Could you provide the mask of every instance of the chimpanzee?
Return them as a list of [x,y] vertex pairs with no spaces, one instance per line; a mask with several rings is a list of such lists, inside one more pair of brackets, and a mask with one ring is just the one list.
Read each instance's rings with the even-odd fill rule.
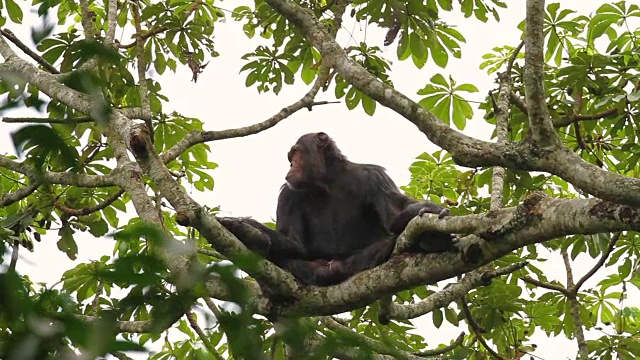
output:
[[[249,247],[285,269],[307,284],[325,286],[339,283],[360,272],[388,261],[395,244],[395,235],[401,233],[412,218],[423,213],[435,213],[442,217],[450,215],[448,209],[427,201],[419,202],[402,194],[381,166],[353,163],[346,158],[327,134],[320,132],[303,135],[287,154],[291,165],[278,199],[275,231],[251,219],[240,219],[223,218],[219,221]],[[424,233],[416,242],[424,252],[442,252],[456,249],[452,235],[439,233]]]

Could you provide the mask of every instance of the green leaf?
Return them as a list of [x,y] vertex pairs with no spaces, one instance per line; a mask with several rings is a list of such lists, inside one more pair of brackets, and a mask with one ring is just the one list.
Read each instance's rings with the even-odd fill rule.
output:
[[14,23],[18,23],[21,24],[23,19],[23,13],[19,5],[13,0],[5,0],[8,14],[10,18]]
[[407,33],[403,31],[400,36],[397,49],[397,56],[399,60],[406,60],[411,54],[411,50],[409,46],[410,41],[410,37],[405,34]]
[[63,252],[66,253],[70,260],[74,260],[76,259],[78,251],[77,245],[73,237],[74,232],[69,223],[70,222],[64,222],[63,225],[58,232],[60,238],[57,244],[58,249]]
[[433,324],[436,328],[440,328],[443,322],[443,314],[441,309],[440,308],[435,310],[432,313],[433,320]]
[[368,116],[373,116],[375,112],[376,106],[376,101],[365,95],[362,95],[362,106],[366,114],[370,115]]
[[415,32],[410,33],[410,47],[413,59],[418,60],[422,63],[426,63],[427,57],[427,49],[422,38]]

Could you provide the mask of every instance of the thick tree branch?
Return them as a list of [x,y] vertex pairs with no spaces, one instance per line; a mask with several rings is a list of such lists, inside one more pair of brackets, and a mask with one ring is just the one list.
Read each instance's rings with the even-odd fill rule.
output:
[[[560,146],[547,148],[528,143],[503,145],[477,140],[457,132],[440,121],[418,104],[396,90],[384,84],[346,55],[341,47],[325,29],[312,12],[288,0],[265,0],[271,7],[300,29],[306,38],[322,55],[324,65],[334,67],[344,79],[381,104],[395,111],[413,123],[435,144],[451,153],[458,164],[469,167],[488,166],[501,166],[513,169],[532,171],[546,171],[559,176],[589,193],[606,200],[640,206],[640,179],[632,178],[607,172],[590,165],[576,155],[564,154],[567,150]],[[538,44],[528,38],[525,44],[530,63],[535,68],[528,73],[531,78],[529,93],[532,102],[527,104],[530,109],[533,103],[539,108],[532,114],[529,108],[529,116],[532,120],[532,124],[538,126],[536,141],[544,141],[555,146],[557,141],[557,136],[549,119],[544,100],[544,89],[542,85],[542,41]],[[531,0],[527,17],[532,22],[532,28],[528,30],[533,39],[537,39],[541,36],[544,7],[541,0]],[[549,139],[543,139],[549,131]],[[625,189],[623,195],[620,189]]]
[[[169,201],[180,217],[187,219],[187,223],[199,231],[214,247],[218,251],[235,263],[240,259],[257,259],[246,263],[252,264],[252,268],[243,267],[243,270],[260,281],[282,296],[290,296],[299,286],[292,275],[264,259],[258,258],[230,233],[203,208],[191,198],[177,181],[173,177],[161,159],[155,153],[155,149],[149,138],[149,133],[144,130],[144,126],[132,126],[132,122],[120,113],[114,112],[109,123],[111,131],[109,143],[114,142],[113,146],[118,162],[118,167],[123,168],[128,165],[127,148],[133,153],[143,173],[152,179],[163,196]],[[159,216],[153,209],[153,204],[143,189],[131,189],[134,193],[131,197],[139,215],[144,219],[143,214],[160,224]],[[142,186],[141,181],[133,181],[126,186]],[[181,268],[186,271],[189,266],[189,261],[185,261]],[[132,171],[137,169],[137,165],[131,163]],[[172,262],[171,255],[165,259]],[[133,196],[139,196],[137,201]],[[173,264],[178,267],[178,262]],[[125,188],[128,194],[129,189]],[[173,261],[178,260],[174,257]]]
[[96,15],[92,10],[90,10],[89,4],[88,0],[79,0],[81,12],[81,22],[85,38],[88,39],[94,39],[95,35],[95,31],[93,21]]
[[534,145],[543,148],[549,147],[554,148],[561,146],[561,142],[554,128],[550,118],[546,103],[546,93],[544,87],[544,35],[543,31],[544,23],[544,0],[526,0],[525,49],[525,70],[524,81],[530,128],[529,136]]
[[[430,254],[417,254],[397,253],[386,263],[357,275],[340,284],[326,288],[308,287],[302,289],[295,301],[283,307],[272,309],[278,314],[285,316],[289,314],[306,315],[324,315],[338,313],[365,306],[385,296],[401,290],[422,284],[432,284],[470,271],[526,245],[542,242],[570,234],[593,234],[608,231],[618,231],[634,229],[640,229],[640,210],[595,199],[556,199],[545,197],[539,199],[529,215],[530,219],[523,221],[521,226],[506,232],[498,231],[503,224],[509,224],[517,213],[516,208],[507,208],[484,214],[452,217],[441,220],[428,216],[412,220],[401,237],[406,236],[410,237],[428,231],[465,234],[478,234],[491,240],[485,241],[473,236],[465,238],[463,242],[477,241],[481,250],[476,263],[467,263],[458,253]],[[362,286],[366,286],[367,291],[362,291]]]
[[310,10],[304,8],[288,0],[265,0],[271,7],[300,29],[309,42],[321,52],[324,65],[333,67],[341,74],[344,79],[384,106],[388,107],[412,122],[434,143],[450,152],[460,162],[466,164],[478,163],[478,158],[483,158],[485,164],[505,164],[509,163],[508,159],[503,155],[506,149],[502,146],[497,146],[493,143],[477,140],[457,132],[446,125],[422,107],[398,91],[383,83],[346,55],[342,48],[326,30]]
[[633,178],[606,171],[593,164],[586,162],[572,151],[566,147],[562,147],[545,158],[540,159],[541,168],[560,177],[586,193],[608,201],[636,206],[640,206],[640,178]]

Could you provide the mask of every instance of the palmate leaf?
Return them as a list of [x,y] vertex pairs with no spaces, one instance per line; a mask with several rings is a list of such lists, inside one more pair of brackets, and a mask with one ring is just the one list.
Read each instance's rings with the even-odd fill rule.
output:
[[456,127],[461,130],[466,126],[466,120],[473,118],[473,110],[468,101],[458,94],[460,92],[478,92],[477,87],[471,84],[463,84],[457,85],[454,80],[450,77],[448,82],[442,74],[436,74],[430,79],[431,83],[427,85],[422,89],[418,91],[418,95],[428,95],[420,100],[419,104],[432,113],[446,124],[453,122]]

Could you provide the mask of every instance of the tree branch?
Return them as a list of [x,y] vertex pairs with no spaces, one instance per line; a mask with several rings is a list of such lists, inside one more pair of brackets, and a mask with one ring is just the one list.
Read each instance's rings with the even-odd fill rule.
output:
[[491,355],[496,358],[500,360],[508,360],[498,353],[489,346],[482,335],[483,330],[479,324],[475,320],[472,315],[468,305],[466,299],[463,298],[461,302],[464,315],[477,340],[487,351]]
[[3,194],[0,198],[0,207],[3,207],[25,198],[30,195],[37,190],[40,184],[39,182],[32,182],[28,185],[24,186],[20,188],[16,191]]
[[[575,293],[570,293],[567,297],[571,314],[574,324],[574,333],[578,348],[578,354],[577,358],[580,360],[587,360],[589,352],[584,332],[584,326],[580,312],[581,305],[577,298]],[[573,272],[568,254],[565,250],[561,250],[562,256],[565,267],[567,278],[567,283],[566,287],[570,289],[575,287],[573,276]]]
[[219,131],[206,131],[208,132],[193,131],[188,134],[179,142],[162,154],[160,154],[160,158],[165,164],[176,158],[190,147],[200,143],[231,138],[242,137],[255,134],[268,129],[276,125],[296,112],[304,108],[311,110],[313,106],[327,104],[330,102],[314,102],[315,97],[326,81],[327,72],[322,72],[314,83],[311,89],[298,101],[288,106],[283,108],[277,113],[268,119],[262,122],[239,128]]
[[329,329],[335,332],[341,338],[347,339],[363,345],[359,346],[372,350],[377,353],[385,355],[390,355],[395,359],[419,360],[420,358],[410,352],[399,349],[361,334],[355,332],[341,324],[329,316],[320,317],[320,322]]
[[465,333],[461,332],[457,338],[449,345],[431,350],[427,350],[414,354],[421,357],[432,357],[444,354],[451,351],[460,346],[461,346],[464,339]]
[[565,296],[569,296],[570,294],[569,290],[563,286],[562,285],[545,282],[538,280],[532,278],[528,276],[522,276],[521,280],[532,285],[536,286],[550,290],[559,292],[565,295]]
[[561,146],[561,142],[554,128],[550,118],[546,103],[546,93],[544,89],[544,35],[543,31],[544,23],[544,0],[526,0],[526,7],[525,46],[526,47],[525,58],[525,68],[524,81],[530,128],[530,132],[528,135],[535,146],[543,148],[556,148]]
[[[168,30],[170,28],[166,26],[159,26],[161,27],[153,28],[145,32],[141,35],[138,35],[137,38],[142,38],[140,39],[145,40],[156,35]],[[136,46],[136,40],[134,40],[134,41],[128,44],[120,44],[116,47],[123,49],[128,49],[133,47]]]
[[152,123],[152,113],[150,107],[150,103],[147,85],[146,73],[145,73],[147,66],[144,56],[144,40],[141,36],[143,32],[141,25],[141,21],[140,0],[136,0],[131,2],[133,13],[133,21],[136,31],[135,35],[136,49],[136,57],[137,65],[136,65],[139,83],[138,84],[138,89],[142,111],[142,119],[145,123],[150,134],[150,138],[152,143],[154,142],[154,131]]
[[50,64],[43,58],[38,54],[33,51],[26,45],[15,36],[10,30],[6,29],[0,29],[0,33],[20,49],[26,54],[33,59],[45,69],[49,72],[53,74],[61,74],[54,66]]
[[10,123],[25,123],[48,124],[74,124],[92,122],[94,121],[91,117],[84,117],[64,119],[47,118],[27,117],[14,118],[12,117],[3,117],[1,122]]
[[192,328],[198,335],[205,347],[214,358],[218,360],[225,360],[222,356],[211,343],[208,337],[200,327],[195,319],[195,315],[192,311],[188,311],[185,315],[189,323]]
[[[173,316],[174,320],[163,322],[164,326],[159,328],[157,323],[153,320],[135,321],[115,321],[115,331],[122,333],[148,333],[152,332],[159,333],[167,329],[183,315],[182,313],[178,313],[177,315]],[[101,318],[97,316],[81,315],[73,315],[78,319],[90,324],[97,323]]]
[[[324,288],[314,287],[303,287],[298,289],[293,300],[286,304],[271,304],[270,313],[273,317],[286,316],[309,316],[334,314],[365,306],[379,299],[407,288],[427,284],[432,284],[466,273],[524,246],[542,242],[571,234],[593,234],[608,231],[636,230],[640,229],[640,209],[605,202],[595,199],[557,199],[541,196],[534,205],[529,206],[530,212],[519,227],[511,227],[511,231],[500,231],[502,225],[511,223],[517,214],[516,208],[504,208],[490,213],[450,217],[438,220],[436,216],[425,216],[413,219],[400,237],[409,237],[429,231],[464,234],[479,234],[491,240],[483,240],[477,236],[470,235],[462,239],[462,243],[475,242],[481,250],[474,263],[468,262],[458,253],[424,254],[395,253],[386,263],[356,275],[340,284]],[[363,284],[367,284],[367,291],[362,291]]]
[[572,293],[577,294],[577,293],[585,282],[589,279],[602,267],[613,250],[614,250],[616,242],[617,242],[622,234],[618,232],[612,236],[608,247],[602,255],[597,263],[577,282],[574,286],[569,289]]
[[88,0],[79,0],[81,12],[81,22],[85,38],[89,40],[94,39],[96,34],[94,28],[93,21],[96,15],[89,7],[89,3]]
[[581,121],[596,120],[617,115],[619,109],[613,108],[596,113],[592,114],[578,114],[564,118],[554,119],[553,120],[554,127],[561,127],[568,126],[574,123]]
[[[27,176],[34,185],[43,183],[67,185],[79,187],[108,187],[117,185],[117,176],[115,171],[106,175],[96,175],[78,174],[66,172],[43,172],[29,164],[16,162],[0,154],[0,166],[7,169]],[[29,187],[29,190],[21,190],[25,192],[36,190]],[[20,196],[24,194],[22,191]]]
[[463,279],[456,283],[448,285],[442,290],[430,295],[422,301],[412,304],[403,305],[394,303],[391,303],[388,309],[388,317],[392,319],[410,319],[421,316],[443,307],[459,299],[473,289],[486,284],[491,279],[514,272],[523,268],[528,264],[525,262],[518,262],[507,267],[486,271],[482,269],[477,269],[466,274]]
[[116,192],[107,198],[101,203],[88,207],[84,208],[76,209],[66,206],[57,200],[54,203],[54,207],[59,210],[68,215],[73,216],[82,216],[90,214],[101,210],[109,206],[114,202],[119,199],[122,194],[124,194],[124,190],[121,189]]
[[435,144],[449,151],[458,162],[465,164],[477,163],[479,158],[483,159],[484,164],[506,164],[510,161],[502,155],[506,149],[493,143],[478,140],[467,136],[452,129],[443,123],[421,106],[398,91],[382,82],[345,54],[342,48],[326,30],[310,10],[304,8],[288,0],[265,0],[271,7],[300,29],[311,45],[318,49],[322,56],[324,65],[334,67],[345,80],[384,106],[395,111],[413,123]]
[[107,47],[113,48],[115,44],[115,34],[117,26],[117,7],[118,1],[108,1],[107,18],[107,28],[105,36],[104,43]]

